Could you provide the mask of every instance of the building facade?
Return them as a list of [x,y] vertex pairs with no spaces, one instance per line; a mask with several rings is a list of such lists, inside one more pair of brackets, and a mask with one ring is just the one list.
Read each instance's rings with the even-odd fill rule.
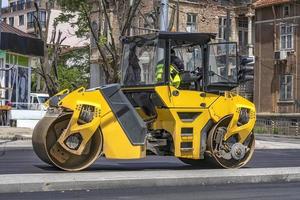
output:
[[11,112],[11,108],[25,109],[29,109],[31,86],[31,77],[32,61],[39,57],[43,57],[43,50],[44,44],[42,40],[36,38],[30,34],[26,33],[7,24],[3,22],[0,23],[1,32],[0,37],[1,37],[0,52],[0,126],[4,125],[8,125]]
[[[60,8],[56,4],[50,5],[47,0],[8,0],[9,6],[5,8],[2,8],[2,20],[6,23],[24,32],[31,34],[35,33],[35,16],[38,17],[43,31],[45,31],[48,17],[50,18],[49,24],[48,33],[47,43],[50,43],[54,29],[55,28],[53,24],[55,19],[59,16],[61,12]],[[88,40],[76,37],[75,32],[75,28],[71,27],[70,23],[61,23],[57,25],[56,29],[57,33],[59,31],[63,32],[62,37],[66,37],[62,44],[63,46],[70,47],[77,47],[86,46],[90,43]],[[39,14],[36,13],[36,9],[34,3],[36,2],[39,7]],[[47,7],[51,5],[51,10],[49,14],[47,11]]]
[[300,70],[299,65],[300,57],[300,53],[299,49],[300,45],[300,33],[299,29],[300,19],[300,7],[296,1],[288,0],[259,0],[254,4],[256,12],[255,33],[256,37],[255,42],[255,55],[256,59],[255,70],[254,100],[258,112],[265,113],[300,113]]

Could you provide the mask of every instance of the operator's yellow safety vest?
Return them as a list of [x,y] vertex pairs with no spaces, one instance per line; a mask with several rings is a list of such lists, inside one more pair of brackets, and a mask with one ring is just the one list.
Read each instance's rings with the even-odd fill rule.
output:
[[[179,73],[179,72],[171,63],[170,66],[170,81],[171,85],[177,88],[180,86],[181,80]],[[159,64],[158,66],[157,64],[156,71],[156,82],[162,82],[164,77],[163,78],[164,74],[164,64]]]

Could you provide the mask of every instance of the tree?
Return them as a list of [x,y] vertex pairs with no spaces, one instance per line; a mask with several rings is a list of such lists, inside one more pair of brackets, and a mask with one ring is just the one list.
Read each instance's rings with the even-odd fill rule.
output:
[[47,1],[46,11],[47,19],[44,31],[42,24],[40,20],[40,12],[38,4],[36,2],[34,3],[36,11],[34,15],[35,27],[35,33],[40,39],[44,41],[44,57],[40,58],[40,68],[35,69],[35,72],[41,76],[45,82],[46,87],[48,92],[51,97],[58,92],[58,65],[59,55],[61,51],[61,46],[62,42],[67,38],[62,36],[62,32],[58,30],[58,35],[56,28],[58,24],[58,21],[55,21],[53,25],[55,30],[52,32],[50,44],[48,44],[48,38],[50,22],[51,9],[55,2],[52,0]]
[[88,87],[89,73],[89,48],[87,47],[85,48],[80,48],[73,50],[70,51],[61,55],[58,64],[58,76],[59,90],[67,89],[74,90],[72,89],[77,89],[79,87]]
[[[77,17],[77,21],[71,25],[78,28],[77,34],[80,36],[90,36],[95,42],[96,46],[101,58],[102,67],[105,77],[107,83],[114,83],[119,81],[119,66],[122,50],[122,46],[118,39],[124,36],[129,35],[131,27],[140,4],[142,0],[132,0],[131,6],[128,0],[96,0],[92,1],[88,0],[58,0],[58,3],[64,11],[59,18],[59,21],[63,22],[67,22]],[[100,13],[97,26],[95,27],[91,20],[91,16],[96,12]]]

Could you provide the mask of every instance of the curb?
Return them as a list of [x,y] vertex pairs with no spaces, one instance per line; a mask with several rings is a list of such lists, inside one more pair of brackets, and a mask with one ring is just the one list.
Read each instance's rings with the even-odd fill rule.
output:
[[256,133],[255,136],[257,136],[259,139],[260,135],[262,137],[277,138],[281,138],[292,139],[300,139],[300,135],[289,135],[273,134],[264,134]]
[[19,135],[16,135],[12,136],[0,136],[0,140],[9,140],[13,141],[22,140],[30,140],[33,138],[30,136]]
[[119,188],[148,187],[171,186],[196,185],[210,185],[223,184],[246,183],[288,182],[300,181],[300,167],[293,168],[283,168],[239,169],[224,169],[202,170],[179,170],[157,171],[143,171],[99,172],[69,173],[35,174],[22,174],[0,175],[0,193],[32,192],[51,191],[78,190],[106,189]]

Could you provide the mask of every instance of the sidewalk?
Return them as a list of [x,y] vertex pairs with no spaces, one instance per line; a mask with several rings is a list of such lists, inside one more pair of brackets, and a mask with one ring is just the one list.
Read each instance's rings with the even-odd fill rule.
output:
[[132,188],[136,187],[171,186],[194,185],[212,185],[219,184],[242,183],[253,183],[280,182],[300,181],[300,167],[295,167],[293,168],[283,168],[237,169],[222,169],[200,170],[170,170],[148,171],[104,172],[89,172],[44,174],[22,174],[0,175],[0,193],[26,192],[49,191],[80,190],[102,189],[109,188]]
[[256,137],[256,149],[300,149],[300,138],[298,139],[294,138],[286,137],[285,136],[281,137],[277,135],[276,136],[266,135],[261,135],[257,134]]
[[31,140],[33,130],[29,128],[25,128],[7,127],[0,127],[0,140]]

